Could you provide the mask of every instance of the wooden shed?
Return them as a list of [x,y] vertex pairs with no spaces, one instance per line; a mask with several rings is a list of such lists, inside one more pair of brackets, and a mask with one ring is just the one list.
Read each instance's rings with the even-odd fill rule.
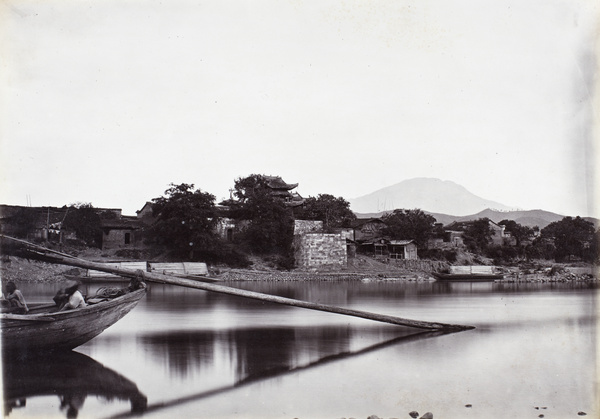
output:
[[391,240],[388,244],[389,253],[388,257],[392,259],[401,259],[416,260],[418,259],[417,250],[417,243],[413,240]]

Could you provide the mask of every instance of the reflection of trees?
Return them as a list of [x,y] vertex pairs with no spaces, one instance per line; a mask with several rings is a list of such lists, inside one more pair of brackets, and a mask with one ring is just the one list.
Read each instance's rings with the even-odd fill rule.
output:
[[[216,349],[228,355],[230,364],[236,372],[236,381],[278,370],[292,368],[302,363],[311,362],[324,356],[328,356],[349,350],[353,330],[346,326],[340,327],[333,326],[324,328],[261,328],[228,330],[219,332],[211,331],[186,331],[161,333],[143,337],[143,342],[158,359],[167,359],[172,374],[183,376],[212,365]],[[397,329],[389,328],[395,331],[397,336]]]
[[184,377],[190,372],[195,369],[201,369],[212,364],[214,357],[214,350],[217,332],[209,331],[203,331],[199,332],[168,332],[155,335],[145,336],[141,338],[142,342],[149,347],[151,352],[157,359],[164,360],[168,363],[170,373],[173,375]]

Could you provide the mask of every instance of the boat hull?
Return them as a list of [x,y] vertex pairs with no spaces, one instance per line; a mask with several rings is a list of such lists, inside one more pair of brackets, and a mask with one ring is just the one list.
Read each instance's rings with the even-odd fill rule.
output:
[[70,350],[83,344],[94,338],[123,317],[133,309],[145,294],[146,289],[140,289],[110,300],[78,309],[59,312],[23,315],[7,314],[0,315],[2,338],[2,349],[8,351]]
[[435,273],[431,273],[437,280],[444,281],[452,281],[475,282],[480,282],[493,281],[503,279],[503,274],[453,274]]

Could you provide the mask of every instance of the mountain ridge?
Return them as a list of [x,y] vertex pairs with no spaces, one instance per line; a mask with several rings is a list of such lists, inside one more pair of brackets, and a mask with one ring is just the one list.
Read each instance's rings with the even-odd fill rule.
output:
[[[464,216],[457,216],[440,213],[435,213],[423,210],[427,214],[433,216],[437,222],[442,223],[445,227],[453,222],[473,221],[482,218],[487,218],[497,223],[503,220],[512,220],[524,226],[531,227],[538,227],[542,229],[551,223],[562,220],[565,216],[555,213],[539,209],[531,210],[503,211],[498,211],[490,209],[486,209],[478,213]],[[354,213],[359,219],[367,218],[378,218],[392,211],[384,211],[377,213]],[[600,226],[600,220],[592,217],[580,217],[593,223],[596,229]]]

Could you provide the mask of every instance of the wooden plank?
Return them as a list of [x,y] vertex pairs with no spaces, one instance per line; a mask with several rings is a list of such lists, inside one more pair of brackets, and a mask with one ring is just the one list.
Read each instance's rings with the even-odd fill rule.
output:
[[[115,262],[103,263],[103,264],[117,268],[136,270],[139,269],[143,270],[147,270],[147,262],[143,261],[125,261],[123,262]],[[107,277],[114,276],[114,274],[106,272],[96,270],[88,269],[86,277]]]
[[494,273],[494,267],[492,266],[472,266],[472,270],[471,270],[473,274],[490,274]]
[[196,262],[183,262],[184,269],[184,273],[190,275],[208,275],[208,270],[207,265],[206,263]]
[[149,263],[149,271],[159,273],[172,273],[185,274],[185,268],[182,262],[174,262],[170,263]]
[[471,272],[471,267],[469,266],[450,266],[450,273],[453,274],[470,274]]

